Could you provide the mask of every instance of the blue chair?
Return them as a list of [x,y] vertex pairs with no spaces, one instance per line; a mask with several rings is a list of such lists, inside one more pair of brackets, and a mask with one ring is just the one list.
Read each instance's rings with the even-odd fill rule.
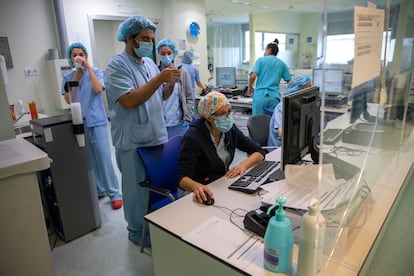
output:
[[[147,190],[147,193],[145,214],[162,207],[177,199],[178,182],[177,179],[178,161],[181,141],[182,137],[180,134],[169,139],[169,141],[161,145],[149,147],[138,148],[137,151],[143,163],[147,175],[147,179],[139,184]],[[145,222],[142,230],[141,253],[144,249],[144,243],[146,232],[146,227],[147,223]]]
[[266,107],[264,109],[264,114],[266,114],[270,116],[272,116],[274,111],[274,108],[270,108]]

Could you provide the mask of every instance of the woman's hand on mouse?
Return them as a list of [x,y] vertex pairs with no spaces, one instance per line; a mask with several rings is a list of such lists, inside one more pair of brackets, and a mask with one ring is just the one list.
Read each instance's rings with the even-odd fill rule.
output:
[[193,199],[195,202],[202,203],[202,202],[207,200],[207,198],[206,194],[207,194],[212,198],[213,198],[213,194],[209,188],[205,185],[200,184],[193,188]]

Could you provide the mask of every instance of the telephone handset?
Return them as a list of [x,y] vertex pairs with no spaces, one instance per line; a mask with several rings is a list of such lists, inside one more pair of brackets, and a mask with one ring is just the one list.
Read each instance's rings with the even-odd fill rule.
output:
[[258,210],[253,210],[248,212],[245,216],[244,221],[243,219],[244,227],[244,228],[262,237],[264,237],[269,220],[271,217],[271,215],[267,215],[263,210],[257,209]]

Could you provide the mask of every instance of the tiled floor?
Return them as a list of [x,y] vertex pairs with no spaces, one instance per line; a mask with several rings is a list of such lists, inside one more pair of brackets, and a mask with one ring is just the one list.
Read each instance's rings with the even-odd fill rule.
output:
[[[102,226],[96,230],[68,243],[57,240],[52,252],[53,264],[55,276],[120,276],[138,275],[149,276],[154,275],[153,264],[150,250],[146,249],[144,253],[140,253],[140,248],[136,246],[128,240],[127,235],[126,224],[123,213],[123,209],[112,210],[110,201],[107,197],[99,201],[102,221]],[[240,152],[236,152],[235,158],[235,162],[239,162],[246,157],[245,153]],[[116,172],[120,181],[120,175],[115,165]],[[50,237],[52,246],[54,242],[54,237]],[[114,156],[113,163],[116,164]]]

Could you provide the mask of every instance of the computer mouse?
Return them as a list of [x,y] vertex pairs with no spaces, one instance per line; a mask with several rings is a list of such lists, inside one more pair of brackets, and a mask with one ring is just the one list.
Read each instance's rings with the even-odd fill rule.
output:
[[206,192],[205,195],[207,199],[202,202],[202,204],[207,205],[213,205],[214,203],[214,199],[210,197]]

